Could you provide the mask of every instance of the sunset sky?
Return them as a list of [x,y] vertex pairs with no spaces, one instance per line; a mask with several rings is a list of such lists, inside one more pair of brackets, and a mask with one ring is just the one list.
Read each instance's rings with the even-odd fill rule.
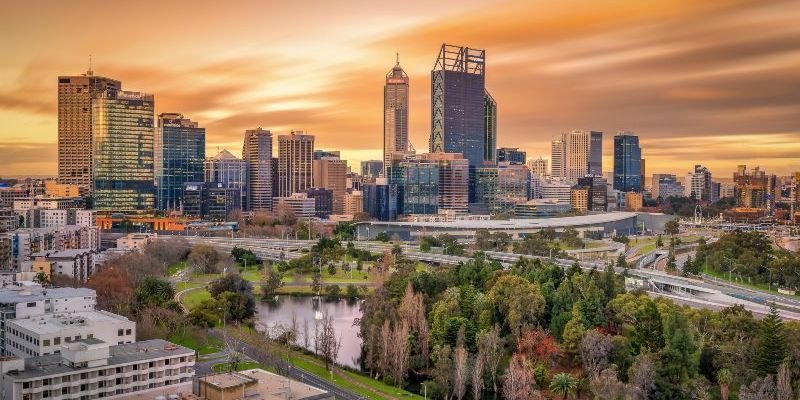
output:
[[207,128],[208,156],[221,147],[240,155],[244,130],[260,126],[282,134],[293,128],[316,135],[318,148],[341,150],[357,171],[360,160],[381,158],[383,77],[393,65],[396,51],[411,80],[410,137],[417,151],[427,151],[430,122],[430,72],[442,42],[486,49],[487,86],[499,104],[498,146],[522,147],[530,157],[549,156],[549,143],[553,135],[576,128],[605,131],[604,170],[612,170],[612,136],[618,130],[630,130],[640,135],[648,173],[687,173],[695,163],[705,164],[719,177],[730,177],[737,164],[759,165],[770,173],[783,174],[800,169],[800,5],[797,1],[642,1],[476,1],[472,0],[344,1],[85,1],[65,2],[32,0],[5,3],[0,18],[0,175],[56,174],[57,76],[84,73],[91,53],[95,74],[122,80],[123,89],[155,93],[157,112],[180,112]]

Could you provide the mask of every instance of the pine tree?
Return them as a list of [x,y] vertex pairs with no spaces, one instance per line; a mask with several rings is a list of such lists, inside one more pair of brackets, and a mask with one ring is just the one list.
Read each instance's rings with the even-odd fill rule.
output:
[[770,312],[761,322],[755,360],[755,368],[762,376],[776,374],[779,366],[786,358],[788,354],[787,339],[782,320],[773,302],[770,307]]

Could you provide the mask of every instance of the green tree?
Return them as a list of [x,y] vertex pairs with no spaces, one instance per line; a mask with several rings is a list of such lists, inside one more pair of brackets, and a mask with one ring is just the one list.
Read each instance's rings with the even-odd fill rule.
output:
[[676,219],[672,219],[665,224],[664,230],[666,234],[673,236],[678,234],[679,232],[680,225],[678,220]]
[[315,292],[319,292],[322,288],[322,277],[320,273],[315,271],[312,275],[312,291]]
[[730,370],[726,368],[723,368],[718,371],[716,376],[716,380],[720,387],[720,400],[728,400],[729,396],[729,388],[733,380],[733,375]]
[[774,303],[770,307],[770,312],[761,322],[758,337],[755,358],[755,368],[762,376],[776,374],[779,366],[786,358],[788,354],[787,338],[783,322],[779,315]]
[[578,384],[577,380],[571,375],[567,373],[562,372],[554,375],[551,380],[549,387],[551,392],[561,395],[563,399],[567,399],[569,395],[570,396],[574,395],[577,389]]
[[538,285],[531,283],[523,278],[515,275],[504,275],[497,279],[487,295],[488,302],[493,305],[501,321],[505,323],[514,338],[518,338],[524,327],[537,325],[544,311],[545,301]]
[[152,277],[146,277],[136,290],[136,303],[141,307],[153,306],[169,308],[175,310],[179,310],[174,300],[175,292],[171,283],[163,279]]
[[673,384],[677,384],[685,382],[694,375],[697,368],[698,355],[696,345],[686,317],[679,311],[673,308],[666,313],[664,325],[664,331],[665,345],[660,354],[659,374]]
[[663,245],[663,240],[661,235],[658,235],[656,239],[655,244],[656,248],[661,248]]
[[386,243],[390,241],[390,236],[385,232],[380,232],[375,236],[374,240]]
[[262,299],[268,300],[274,298],[278,290],[284,286],[282,279],[281,274],[271,266],[268,266],[265,278],[260,282],[260,286]]

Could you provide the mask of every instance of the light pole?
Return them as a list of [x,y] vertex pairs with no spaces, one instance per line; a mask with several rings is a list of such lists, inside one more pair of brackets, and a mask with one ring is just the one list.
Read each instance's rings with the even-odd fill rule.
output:
[[218,310],[221,311],[222,315],[222,319],[223,331],[225,328],[226,324],[225,311],[222,307],[218,307]]

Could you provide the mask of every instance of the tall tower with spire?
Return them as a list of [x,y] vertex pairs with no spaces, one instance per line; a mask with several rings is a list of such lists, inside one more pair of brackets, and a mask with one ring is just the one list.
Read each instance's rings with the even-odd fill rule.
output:
[[383,170],[385,176],[387,168],[391,165],[392,152],[407,151],[409,146],[408,139],[409,77],[401,67],[399,61],[399,52],[397,56],[396,64],[386,76],[384,91],[384,148],[383,159],[384,163]]

